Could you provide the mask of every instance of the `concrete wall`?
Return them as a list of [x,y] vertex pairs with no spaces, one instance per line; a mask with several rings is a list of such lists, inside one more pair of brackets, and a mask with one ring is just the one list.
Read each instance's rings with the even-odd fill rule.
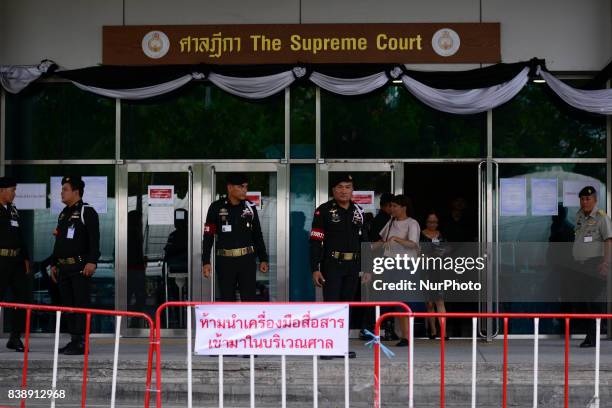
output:
[[[384,22],[501,22],[502,57],[504,62],[512,62],[537,57],[546,58],[549,69],[563,71],[598,71],[612,59],[612,0],[432,0],[425,2],[418,0],[284,0],[221,0],[55,0],[51,1],[29,0],[0,0],[0,64],[33,64],[45,58],[52,59],[66,69],[93,65],[101,62],[101,29],[102,25],[139,24],[186,24],[297,23],[301,21],[305,23]],[[434,66],[439,69],[466,69],[472,66]]]

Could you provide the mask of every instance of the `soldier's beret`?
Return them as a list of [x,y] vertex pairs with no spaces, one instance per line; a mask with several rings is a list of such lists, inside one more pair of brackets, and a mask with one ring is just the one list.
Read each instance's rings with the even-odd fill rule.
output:
[[16,183],[14,179],[10,177],[0,177],[0,188],[6,188],[15,187],[16,185]]
[[248,179],[246,174],[242,173],[229,173],[226,179],[227,184],[236,185],[241,185],[245,183],[248,183]]
[[595,195],[597,192],[595,188],[591,186],[587,186],[580,190],[580,191],[578,195],[579,197]]
[[349,173],[334,173],[330,179],[331,183],[330,183],[332,188],[337,186],[339,184],[345,182],[353,182],[353,178],[351,174]]

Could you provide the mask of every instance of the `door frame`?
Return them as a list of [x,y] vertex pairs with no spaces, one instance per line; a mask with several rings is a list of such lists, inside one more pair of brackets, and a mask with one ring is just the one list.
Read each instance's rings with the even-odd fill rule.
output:
[[[203,165],[201,189],[201,225],[202,227],[209,207],[215,198],[216,173],[238,172],[251,173],[256,172],[275,173],[277,177],[276,184],[276,273],[276,296],[275,301],[288,301],[289,285],[288,267],[289,263],[289,235],[288,231],[289,207],[289,191],[288,187],[289,177],[289,168],[285,163],[275,162],[256,162],[252,163],[246,162],[214,162]],[[201,273],[193,273],[195,293],[199,291],[200,297],[193,300],[214,301],[215,273],[210,280],[204,279]],[[197,250],[194,245],[194,257],[193,262],[195,271],[201,270],[202,264],[201,260],[202,248],[200,239]],[[204,230],[199,227],[200,236]],[[212,260],[214,269],[214,256]],[[267,248],[269,253],[271,248]]]
[[[199,275],[194,273],[195,265],[193,261],[195,256],[196,242],[193,238],[194,226],[201,225],[202,221],[201,201],[194,198],[201,196],[202,164],[193,163],[162,163],[153,162],[149,163],[129,163],[116,166],[116,184],[117,188],[116,205],[116,270],[115,303],[117,310],[127,310],[127,249],[128,177],[129,173],[153,172],[174,173],[186,173],[188,177],[188,207],[190,223],[188,238],[188,257],[190,261],[188,265],[189,276],[188,281],[188,300],[193,300],[193,277]],[[122,332],[127,336],[148,336],[148,330],[127,328],[127,319],[123,319],[122,324]],[[179,336],[184,334],[185,329],[162,329],[162,334],[166,336]],[[201,257],[201,248],[199,252]]]

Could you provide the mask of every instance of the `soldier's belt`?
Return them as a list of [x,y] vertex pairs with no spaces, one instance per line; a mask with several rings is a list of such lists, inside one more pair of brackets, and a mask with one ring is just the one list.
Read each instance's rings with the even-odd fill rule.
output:
[[78,264],[84,262],[84,258],[80,256],[75,257],[63,258],[58,258],[58,263],[61,265],[71,265]]
[[252,254],[255,252],[253,246],[252,246],[247,247],[230,249],[217,249],[215,253],[219,256],[228,257],[238,257],[250,254]]
[[19,255],[20,251],[20,249],[0,249],[0,257],[15,257]]
[[338,260],[344,261],[348,261],[357,260],[361,257],[359,253],[349,252],[344,252],[332,251],[330,254],[331,258]]

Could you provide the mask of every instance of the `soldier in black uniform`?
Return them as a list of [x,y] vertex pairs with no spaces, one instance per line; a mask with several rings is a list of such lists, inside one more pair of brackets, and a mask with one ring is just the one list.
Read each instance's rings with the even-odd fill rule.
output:
[[[9,287],[13,296],[13,302],[24,303],[29,303],[28,276],[30,270],[27,249],[22,236],[21,227],[18,211],[12,203],[15,197],[16,183],[10,178],[1,176],[0,181],[0,301],[4,298]],[[19,352],[24,352],[24,346],[21,340],[20,336],[24,329],[25,317],[24,310],[12,311],[10,339],[5,346]]]
[[[331,183],[333,195],[333,199],[319,206],[314,213],[310,238],[310,249],[312,278],[315,286],[322,287],[324,300],[334,302],[348,302],[353,301],[360,282],[359,274],[361,267],[360,261],[361,243],[369,239],[365,236],[364,211],[359,205],[352,202],[353,182],[351,174],[341,173],[334,176]],[[356,353],[350,352],[350,358],[354,357]]]
[[208,211],[205,226],[203,242],[203,274],[205,278],[209,278],[212,271],[210,260],[215,237],[217,238],[215,263],[222,301],[236,301],[236,288],[238,288],[241,301],[256,301],[256,256],[260,262],[259,269],[263,274],[268,272],[268,257],[257,212],[256,205],[245,199],[249,181],[244,173],[229,173],[227,180],[227,197],[213,202]]
[[[82,201],[85,185],[80,177],[63,177],[62,182],[61,200],[66,206],[59,216],[57,226],[54,232],[56,238],[53,253],[52,277],[59,285],[62,306],[86,308],[90,307],[90,288],[91,278],[95,272],[100,255],[99,244],[100,239],[98,214],[95,209]],[[65,346],[59,349],[61,353],[69,355],[84,355],[85,314],[75,314],[66,318],[71,336],[71,341]]]

